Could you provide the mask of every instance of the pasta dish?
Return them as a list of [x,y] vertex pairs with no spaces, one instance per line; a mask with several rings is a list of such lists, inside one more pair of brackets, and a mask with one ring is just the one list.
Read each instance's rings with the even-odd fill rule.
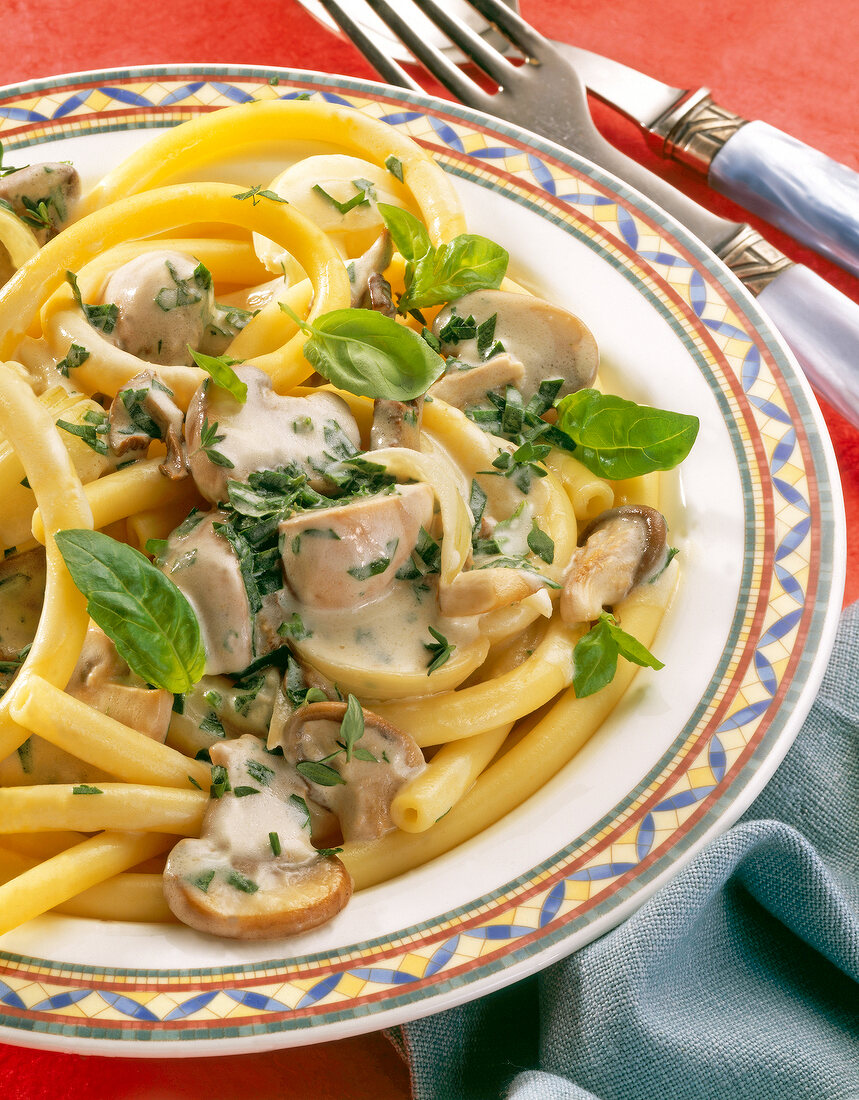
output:
[[[699,425],[693,415],[641,405],[601,390],[598,347],[585,321],[514,281],[504,247],[469,230],[449,178],[423,149],[380,121],[324,102],[276,100],[217,111],[157,136],[84,193],[70,164],[0,165],[0,543],[0,933],[49,910],[102,919],[183,922],[205,934],[262,939],[298,934],[335,917],[353,893],[433,859],[493,824],[557,775],[622,697],[639,667],[661,668],[651,648],[679,569],[660,505],[660,476],[688,455]],[[215,166],[259,149],[284,160],[276,177],[225,184]],[[330,152],[297,158],[288,151],[322,136]]]

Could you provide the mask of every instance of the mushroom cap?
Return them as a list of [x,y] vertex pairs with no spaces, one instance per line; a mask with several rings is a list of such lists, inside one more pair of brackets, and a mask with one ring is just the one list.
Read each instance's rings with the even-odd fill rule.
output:
[[[364,733],[356,744],[373,755],[376,760],[361,760],[354,753],[350,762],[342,754],[330,763],[345,781],[330,787],[310,782],[311,798],[338,816],[345,840],[361,840],[379,837],[394,827],[390,817],[390,805],[399,788],[425,766],[423,754],[411,736],[378,715],[364,709]],[[347,703],[330,701],[310,704],[295,711],[285,726],[281,743],[285,759],[294,764],[304,760],[316,760],[328,755],[337,744],[341,725],[347,709]]]
[[473,317],[477,326],[496,315],[493,341],[500,341],[505,351],[485,359],[479,352],[476,339],[442,344],[442,352],[474,366],[491,366],[497,358],[499,374],[506,379],[491,386],[489,372],[485,372],[486,393],[507,382],[510,371],[509,360],[519,361],[524,366],[524,378],[517,385],[525,395],[536,392],[544,379],[563,378],[561,396],[590,386],[595,378],[599,363],[599,354],[594,336],[580,319],[565,309],[532,295],[492,289],[473,291],[442,309],[433,323],[433,333],[438,337],[452,316]]
[[355,608],[379,598],[393,583],[397,572],[409,558],[416,545],[421,527],[431,525],[435,493],[427,483],[397,485],[396,491],[359,498],[345,504],[296,514],[280,522],[278,529],[281,537],[283,569],[287,584],[302,604],[324,608]]
[[[186,253],[164,250],[145,252],[122,265],[111,274],[104,288],[103,301],[115,304],[118,308],[116,323],[110,338],[118,347],[143,360],[156,364],[192,365],[188,345],[197,349],[200,345],[214,305],[213,288],[201,286],[193,277],[199,263]],[[189,290],[186,301],[180,301],[174,274]],[[164,294],[168,295],[168,306],[158,304]],[[174,295],[177,304],[172,304],[169,295]]]
[[560,603],[561,616],[569,625],[598,618],[604,607],[613,605],[628,595],[632,588],[654,576],[665,563],[667,552],[667,526],[664,518],[657,510],[644,505],[624,505],[606,511],[592,521],[582,533],[579,547],[572,557],[565,581]]
[[[234,368],[239,378],[247,384],[247,399],[242,405],[226,390],[205,380],[194,393],[186,414],[185,433],[191,473],[201,494],[213,504],[226,500],[228,480],[244,481],[252,472],[294,464],[305,471],[313,488],[324,491],[329,483],[316,467],[323,467],[331,461],[326,455],[330,445],[325,438],[325,427],[334,422],[357,448],[361,443],[357,425],[345,401],[332,392],[316,392],[305,397],[281,396],[274,391],[271,378],[259,369],[243,364]],[[233,465],[225,466],[212,462],[200,444],[205,423],[217,426],[216,451]]]
[[[168,858],[163,877],[164,896],[171,910],[182,922],[199,931],[223,937],[260,940],[295,935],[327,922],[346,906],[352,893],[351,879],[343,863],[335,856],[324,857],[300,867],[285,860],[273,860],[266,864],[266,883],[253,893],[240,891],[216,874],[205,891],[192,884],[179,872],[184,846],[201,843],[190,838],[177,843]],[[239,864],[235,869],[250,876],[259,873],[256,864],[243,867]]]

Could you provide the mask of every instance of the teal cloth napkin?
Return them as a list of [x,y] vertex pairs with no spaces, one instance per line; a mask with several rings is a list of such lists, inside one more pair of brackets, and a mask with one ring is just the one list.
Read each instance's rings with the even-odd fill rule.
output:
[[859,603],[842,616],[836,645],[818,697],[798,737],[775,776],[738,824],[715,841],[624,924],[543,973],[491,996],[399,1029],[399,1039],[410,1063],[415,1100],[663,1100],[843,1100],[859,1098]]

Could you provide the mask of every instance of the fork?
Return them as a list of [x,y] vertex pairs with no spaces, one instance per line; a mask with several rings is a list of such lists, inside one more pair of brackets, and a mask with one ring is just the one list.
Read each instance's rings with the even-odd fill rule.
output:
[[[748,224],[733,222],[713,214],[615,148],[598,132],[590,116],[585,85],[569,62],[551,43],[500,0],[465,0],[519,51],[523,63],[516,65],[463,23],[450,15],[438,0],[420,0],[419,9],[498,89],[494,92],[485,90],[439,50],[418,35],[403,14],[403,2],[394,7],[388,0],[364,1],[436,80],[464,105],[514,123],[585,157],[656,202],[709,247],[762,303],[818,392],[855,425],[859,426],[859,306],[804,266],[792,262]],[[421,86],[394,60],[385,54],[344,8],[340,0],[318,0],[351,41],[388,83],[421,93]]]

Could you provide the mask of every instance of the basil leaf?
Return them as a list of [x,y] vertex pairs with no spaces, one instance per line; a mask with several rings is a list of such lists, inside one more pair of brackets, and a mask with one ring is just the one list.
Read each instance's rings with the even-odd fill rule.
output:
[[74,529],[56,532],[56,542],[77,588],[87,597],[87,612],[113,641],[119,654],[134,672],[148,683],[176,694],[188,691],[203,675],[206,657],[195,613],[182,592],[140,552],[97,531]]
[[317,371],[337,386],[355,394],[376,398],[408,401],[423,394],[444,371],[444,360],[415,332],[378,312],[362,309],[342,309],[327,313],[311,324],[299,320],[295,314],[281,303],[281,308],[312,335],[304,347],[304,355]]
[[384,220],[395,247],[407,263],[413,263],[434,251],[428,232],[422,222],[409,212],[390,204],[378,203],[377,208]]
[[503,248],[487,238],[478,235],[462,234],[441,246],[438,250],[423,257],[415,264],[414,275],[398,305],[400,312],[455,300],[472,291],[499,287],[506,273],[510,255]]
[[594,694],[609,684],[615,676],[619,655],[641,666],[659,669],[665,666],[653,656],[642,643],[620,628],[611,614],[603,612],[598,621],[576,645],[574,651],[575,670],[573,684],[577,699]]
[[247,385],[241,381],[232,369],[233,365],[244,362],[225,355],[216,357],[199,352],[186,345],[196,365],[208,373],[217,386],[228,391],[241,405],[247,401]]
[[558,404],[558,428],[576,444],[575,455],[587,468],[599,476],[614,480],[626,479],[657,470],[668,470],[680,463],[689,453],[698,433],[699,422],[697,417],[637,404],[613,395],[604,395],[593,389],[584,389],[564,397]]

